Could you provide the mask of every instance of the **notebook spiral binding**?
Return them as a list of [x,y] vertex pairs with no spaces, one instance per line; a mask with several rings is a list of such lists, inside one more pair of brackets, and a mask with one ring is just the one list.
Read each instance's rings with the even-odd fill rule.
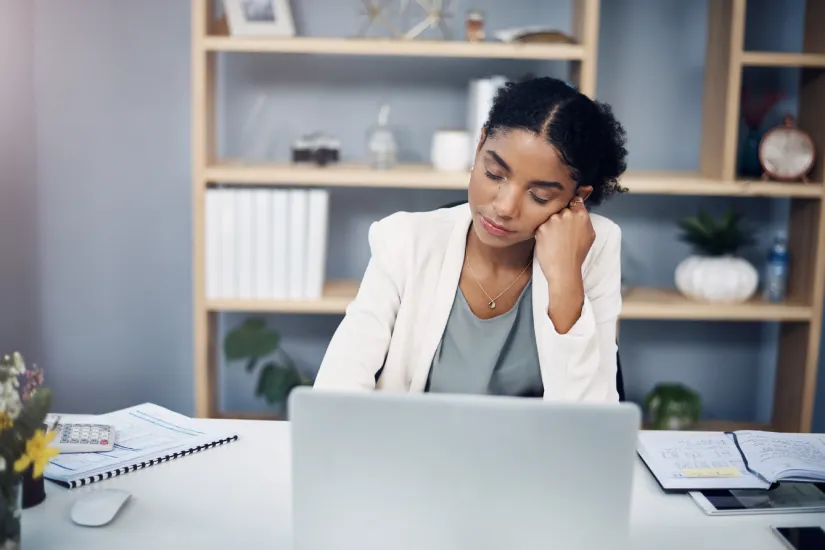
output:
[[107,472],[90,476],[69,482],[55,481],[59,485],[72,489],[115,477],[131,472],[169,461],[205,450],[223,445],[237,440],[239,436],[235,435],[230,437],[218,440],[213,442],[163,456],[157,458]]

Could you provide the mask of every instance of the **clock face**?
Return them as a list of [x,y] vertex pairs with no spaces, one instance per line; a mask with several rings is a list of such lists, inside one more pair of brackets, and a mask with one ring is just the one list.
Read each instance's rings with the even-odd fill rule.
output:
[[764,168],[771,175],[778,178],[791,179],[798,178],[807,173],[813,165],[814,157],[814,151],[811,142],[804,133],[794,128],[783,128],[774,129],[764,136],[760,149],[760,158]]

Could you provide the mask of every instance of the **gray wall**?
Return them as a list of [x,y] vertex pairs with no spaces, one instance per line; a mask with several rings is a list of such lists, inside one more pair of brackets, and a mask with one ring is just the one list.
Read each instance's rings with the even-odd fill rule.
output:
[[[19,273],[0,282],[0,298],[31,306],[31,320],[0,327],[0,343],[36,335],[42,342],[22,342],[47,369],[61,411],[104,410],[149,400],[192,413],[190,170],[189,163],[189,0],[146,0],[139,2],[35,0],[33,11],[20,0],[12,14],[23,22],[32,11],[33,27],[34,95],[25,117],[37,113],[36,138],[15,160],[36,158],[36,178],[32,160],[9,193],[31,209],[12,208],[18,236],[11,244],[0,238],[3,254],[29,240]],[[406,160],[425,160],[434,128],[463,125],[466,79],[489,74],[516,76],[528,71],[565,77],[564,64],[470,60],[400,59],[233,54],[220,56],[221,140],[225,154],[286,159],[289,142],[301,133],[322,129],[343,139],[345,159],[361,159],[365,135],[381,101],[390,101]],[[613,0],[602,2],[598,96],[612,104],[629,131],[632,169],[694,169],[698,166],[706,2]],[[641,398],[658,380],[683,380],[703,392],[707,416],[766,420],[769,411],[776,344],[772,324],[659,323],[625,322],[622,327],[622,358],[631,398]],[[627,196],[605,205],[601,211],[623,225],[625,273],[629,283],[671,285],[674,267],[689,251],[675,240],[674,220],[703,206],[719,212],[730,203],[743,211],[758,230],[762,244],[786,215],[783,201]],[[359,277],[367,263],[366,231],[370,222],[397,209],[424,210],[461,197],[460,191],[334,190],[328,276]],[[315,369],[340,316],[271,316],[271,324],[283,332],[286,350],[306,369]],[[295,23],[302,33],[342,36],[357,28],[357,1],[295,4]],[[473,4],[486,8],[489,28],[516,25],[526,17],[568,27],[569,5],[521,0],[506,10],[489,0]],[[792,48],[802,11],[800,0],[786,5],[778,32],[766,1],[752,2],[748,40],[768,33],[779,48]],[[252,396],[254,379],[232,365],[224,370],[223,405],[230,409],[263,409]],[[252,105],[262,94],[270,105],[258,126],[244,126]],[[25,87],[0,103],[0,116],[21,116],[21,110],[8,104],[31,97]],[[756,76],[764,86],[775,82],[793,94],[793,77],[769,71]],[[25,81],[27,63],[1,52],[2,62],[11,62]],[[222,316],[225,329],[243,320],[243,314]],[[757,248],[748,255],[759,264],[763,253]],[[106,390],[90,391],[93,381]]]
[[38,0],[35,4],[34,88],[37,111],[37,214],[39,298],[41,302],[43,346],[38,351],[56,393],[56,407],[70,412],[78,410],[101,411],[149,400],[190,413],[193,406],[192,369],[189,91],[189,3],[185,1]]
[[35,350],[38,346],[38,291],[36,281],[32,276],[37,270],[37,241],[34,113],[32,60],[33,30],[32,10],[27,0],[0,0],[0,110],[0,353]]

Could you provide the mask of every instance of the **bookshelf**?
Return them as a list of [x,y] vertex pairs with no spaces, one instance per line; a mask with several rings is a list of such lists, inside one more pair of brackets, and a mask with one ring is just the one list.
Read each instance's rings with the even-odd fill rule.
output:
[[579,45],[565,44],[540,45],[536,44],[475,43],[458,41],[450,42],[423,40],[406,41],[387,39],[347,38],[317,38],[313,37],[273,38],[232,37],[225,34],[205,38],[204,44],[207,51],[222,52],[253,52],[379,56],[435,57],[502,59],[551,60],[582,61],[585,57],[585,48]]
[[[825,217],[822,212],[825,187],[825,77],[814,71],[825,68],[825,37],[818,34],[816,22],[825,18],[825,5],[808,0],[804,51],[799,53],[751,51],[743,50],[746,0],[716,0],[709,4],[700,165],[699,172],[629,172],[621,179],[632,195],[643,195],[774,198],[789,199],[791,211],[789,237],[792,260],[788,301],[777,305],[756,299],[742,304],[706,304],[689,301],[672,289],[630,288],[625,296],[621,320],[687,320],[699,322],[779,322],[780,332],[773,419],[768,429],[810,432],[822,325],[825,274]],[[209,186],[297,186],[334,188],[464,189],[468,182],[467,172],[437,172],[427,165],[400,165],[391,170],[377,171],[358,164],[339,164],[323,167],[294,166],[288,163],[250,164],[216,157],[215,96],[215,59],[222,52],[254,52],[286,54],[568,60],[573,78],[583,92],[595,97],[600,0],[573,0],[576,44],[516,44],[311,37],[280,38],[227,36],[225,25],[215,21],[211,0],[192,0],[192,124],[194,323],[196,416],[207,417],[264,418],[268,416],[220,411],[217,394],[219,355],[218,314],[229,312],[342,315],[356,291],[358,281],[327,281],[320,300],[207,300],[205,290],[204,199]],[[741,75],[745,66],[778,66],[806,68],[801,89],[798,125],[812,134],[817,146],[818,162],[809,184],[741,179],[735,172]],[[735,429],[749,424],[716,421],[714,425]]]
[[[276,186],[281,185],[294,185],[328,187],[363,187],[458,190],[466,188],[470,172],[438,172],[428,165],[401,165],[386,171],[376,171],[362,165],[344,164],[326,167],[296,166],[287,163],[253,165],[229,162],[221,162],[204,168],[208,182],[219,182],[223,184]],[[704,177],[698,173],[660,172],[631,172],[622,176],[621,183],[633,194],[704,196],[778,197],[820,199],[824,193],[822,184],[783,183],[744,179],[735,179],[726,181]]]
[[[706,304],[688,300],[676,291],[667,289],[630,288],[625,295],[620,319],[631,320],[643,320],[742,321],[808,321],[812,315],[812,308],[803,302],[791,302],[780,304],[766,303],[756,299],[745,303],[722,306],[715,304]],[[359,281],[327,281],[322,299],[293,301],[289,300],[268,301],[260,300],[208,300],[207,305],[208,311],[219,312],[279,313],[284,314],[342,314],[357,292]]]

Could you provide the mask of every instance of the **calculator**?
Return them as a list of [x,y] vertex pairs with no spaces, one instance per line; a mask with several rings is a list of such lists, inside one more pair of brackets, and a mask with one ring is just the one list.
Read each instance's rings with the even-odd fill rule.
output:
[[90,423],[58,423],[54,428],[56,434],[52,444],[60,453],[80,453],[109,451],[113,449],[116,434],[114,425]]

